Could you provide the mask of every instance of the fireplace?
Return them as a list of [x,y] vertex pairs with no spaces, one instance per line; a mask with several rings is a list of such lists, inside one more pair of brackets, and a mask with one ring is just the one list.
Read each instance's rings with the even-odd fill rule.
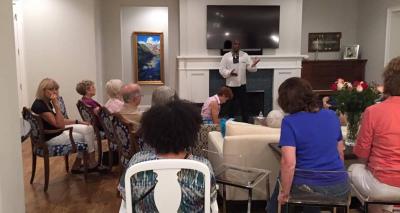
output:
[[[273,69],[258,69],[258,72],[247,72],[247,80],[246,88],[247,86],[248,106],[248,110],[249,116],[255,116],[259,115],[260,111],[265,114],[272,110],[272,101]],[[214,70],[210,70],[209,79],[209,96],[215,95],[220,87],[225,85],[225,79],[221,77],[218,70],[212,69]],[[222,105],[221,114],[222,117],[226,116],[227,112]],[[241,114],[239,112],[235,112],[235,115]]]
[[[179,74],[178,79],[178,93],[180,98],[189,100],[196,103],[202,103],[211,95],[215,94],[217,90],[220,86],[225,85],[225,80],[219,75],[218,70],[222,56],[201,55],[177,56],[178,64],[178,70]],[[301,62],[304,56],[302,55],[261,55],[257,57],[261,60],[257,65],[258,71],[254,73],[247,73],[247,91],[264,90],[264,113],[268,112],[272,109],[278,109],[277,98],[279,85],[285,80],[291,77],[301,77]]]

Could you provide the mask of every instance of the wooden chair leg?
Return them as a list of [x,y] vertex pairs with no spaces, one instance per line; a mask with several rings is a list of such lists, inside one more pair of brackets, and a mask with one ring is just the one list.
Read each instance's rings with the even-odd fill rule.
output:
[[109,143],[109,152],[108,150],[109,154],[109,159],[108,166],[109,166],[108,170],[111,171],[112,170],[113,162],[113,151],[111,150],[111,146],[110,145],[112,144]]
[[37,156],[34,154],[32,154],[32,172],[30,182],[30,184],[32,184],[35,176],[36,168],[36,162]]
[[99,139],[97,139],[98,145],[98,164],[101,165],[102,159],[102,143],[100,135],[100,133],[97,138]]
[[69,156],[67,155],[65,155],[65,161],[66,171],[68,174],[69,170]]
[[44,165],[45,169],[44,167],[45,171],[44,171],[45,173],[45,182],[44,191],[46,192],[48,188],[49,180],[49,158],[50,157],[46,156],[44,158]]
[[83,158],[84,172],[84,177],[85,181],[87,180],[87,176],[88,164],[89,155],[88,152],[84,152],[83,154]]

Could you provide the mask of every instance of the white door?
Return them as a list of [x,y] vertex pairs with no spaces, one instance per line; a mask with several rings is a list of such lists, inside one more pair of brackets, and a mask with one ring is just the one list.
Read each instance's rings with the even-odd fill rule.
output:
[[400,56],[400,40],[397,38],[400,38],[400,8],[390,8],[388,9],[387,20],[386,39],[385,60],[385,65],[393,58],[399,56]]
[[24,59],[23,52],[24,54],[23,47],[23,36],[22,29],[23,24],[22,19],[22,14],[20,6],[21,2],[13,2],[14,27],[15,46],[16,58],[17,78],[18,88],[17,87],[18,92],[19,108],[21,111],[23,106],[28,106],[27,103],[27,96],[26,87],[25,72]]

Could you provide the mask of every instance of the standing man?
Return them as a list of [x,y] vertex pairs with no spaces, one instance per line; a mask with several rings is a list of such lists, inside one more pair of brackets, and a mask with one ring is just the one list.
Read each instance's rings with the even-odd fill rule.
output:
[[234,95],[232,100],[227,103],[228,112],[230,117],[234,117],[235,105],[239,105],[241,110],[242,122],[248,122],[247,100],[246,87],[246,71],[253,72],[257,72],[256,64],[261,60],[257,58],[251,60],[247,53],[240,50],[240,44],[239,40],[234,40],[232,46],[232,50],[224,55],[220,63],[219,72],[222,77],[226,79],[226,86],[232,89]]

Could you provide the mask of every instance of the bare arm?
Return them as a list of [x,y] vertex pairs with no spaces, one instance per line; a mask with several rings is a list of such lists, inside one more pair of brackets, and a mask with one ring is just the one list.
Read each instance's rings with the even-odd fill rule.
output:
[[337,147],[339,155],[342,161],[344,162],[344,151],[345,147],[342,140],[338,142]]
[[296,148],[291,146],[284,146],[280,149],[282,150],[281,165],[281,179],[280,177],[282,187],[279,194],[278,200],[280,204],[283,204],[287,202],[291,188],[296,164]]
[[61,109],[58,101],[56,97],[56,95],[54,95],[53,97],[52,95],[51,101],[53,105],[55,110],[55,114],[54,114],[50,112],[45,112],[40,114],[40,117],[53,126],[57,128],[65,128],[64,118],[61,112]]
[[218,103],[216,101],[212,101],[210,104],[211,110],[211,116],[214,124],[219,124],[219,120],[218,116],[219,114]]

